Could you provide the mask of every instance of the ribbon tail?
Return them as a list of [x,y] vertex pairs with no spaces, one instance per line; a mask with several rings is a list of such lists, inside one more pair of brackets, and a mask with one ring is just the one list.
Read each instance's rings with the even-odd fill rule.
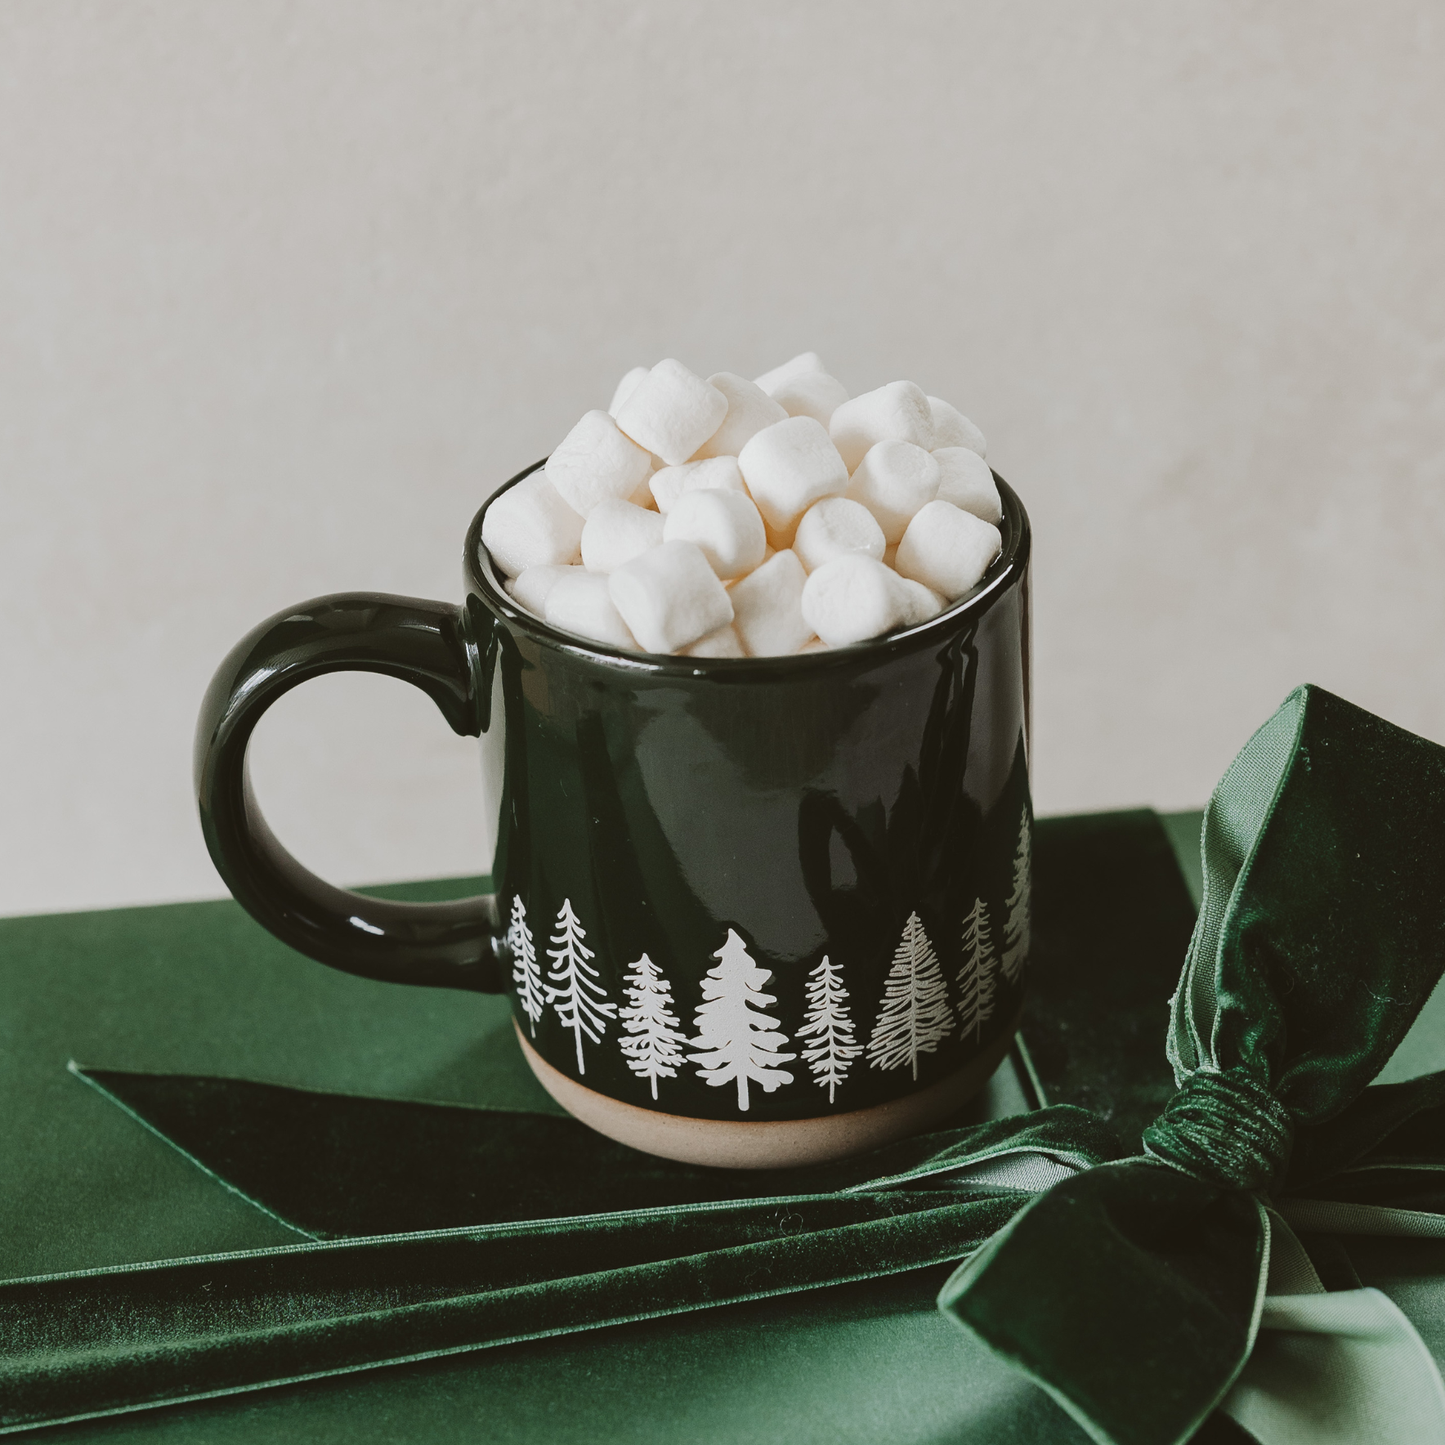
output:
[[1373,1204],[1329,1200],[1289,1199],[1280,1202],[1278,1211],[1293,1227],[1307,1232],[1337,1235],[1445,1239],[1445,1214]]
[[1413,1445],[1445,1445],[1445,1387],[1435,1361],[1410,1320],[1384,1293],[1370,1287],[1326,1292],[1307,1252],[1281,1213],[1271,1208],[1272,1242],[1267,1296],[1251,1358],[1220,1408],[1262,1445],[1375,1445],[1382,1441],[1409,1441]]
[[1262,1205],[1253,1196],[1212,1186],[1151,1162],[1135,1160],[1099,1167],[1057,1185],[1018,1214],[1012,1222],[952,1276],[939,1297],[940,1309],[1042,1387],[1101,1445],[1178,1445],[1189,1438],[1229,1391],[1250,1355],[1263,1307],[1270,1246],[1270,1221]]
[[1377,1445],[1381,1442],[1409,1442],[1413,1445],[1445,1445],[1445,1388],[1438,1367],[1412,1323],[1390,1299],[1375,1288],[1326,1293],[1267,1296],[1254,1353],[1221,1408],[1263,1445]]
[[305,1245],[8,1282],[0,1286],[0,1433],[176,1403],[809,1289],[958,1260],[1005,1223],[1027,1195],[940,1190],[775,1199]]

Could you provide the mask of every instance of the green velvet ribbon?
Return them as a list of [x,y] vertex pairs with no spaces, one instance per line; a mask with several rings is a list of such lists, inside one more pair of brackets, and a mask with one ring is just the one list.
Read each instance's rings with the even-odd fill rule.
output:
[[[1381,1089],[1367,1087],[1396,1049],[1445,968],[1445,751],[1316,688],[1301,688],[1250,740],[1221,780],[1205,813],[1202,843],[1205,894],[1171,1011],[1168,1051],[1178,1092],[1143,1136],[1145,1155],[1079,1174],[1030,1204],[948,1283],[941,1306],[1047,1389],[1095,1439],[1121,1445],[1170,1445],[1188,1438],[1239,1378],[1256,1339],[1266,1295],[1272,1243],[1292,1196],[1358,1192],[1387,1160],[1389,1185],[1410,1188],[1416,1208],[1445,1209],[1445,1125],[1439,1076]],[[1158,1378],[1157,1388],[1137,1388],[1146,1373]]]
[[[0,1284],[0,1432],[126,1411],[965,1260],[940,1295],[940,1308],[1045,1388],[1094,1439],[1117,1445],[1169,1445],[1188,1439],[1219,1405],[1258,1440],[1357,1438],[1387,1419],[1395,1439],[1445,1439],[1445,1390],[1410,1324],[1376,1290],[1325,1290],[1328,1237],[1370,1232],[1445,1236],[1445,1075],[1371,1087],[1445,967],[1445,752],[1315,688],[1298,690],[1243,750],[1212,797],[1203,828],[1204,898],[1172,1009],[1168,1051],[1177,1089],[1133,1156],[1108,1123],[1070,1105],[906,1141],[846,1164],[699,1187],[687,1202],[387,1234]],[[1355,1435],[1308,1428],[1298,1401],[1343,1379],[1353,1381],[1332,1422],[1356,1411]]]

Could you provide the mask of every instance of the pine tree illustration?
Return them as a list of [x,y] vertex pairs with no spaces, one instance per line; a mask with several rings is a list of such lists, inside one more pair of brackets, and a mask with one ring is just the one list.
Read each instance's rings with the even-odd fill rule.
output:
[[1031,830],[1027,807],[1021,819],[1018,842],[1013,862],[1013,889],[1006,902],[1008,913],[1004,928],[1002,966],[1003,975],[1011,985],[1018,982],[1029,952],[1031,928]]
[[624,990],[629,1001],[620,1008],[619,1019],[629,1035],[619,1041],[628,1066],[639,1077],[650,1080],[652,1099],[658,1098],[657,1081],[659,1077],[672,1078],[683,1061],[682,1046],[688,1043],[686,1036],[678,1030],[679,1018],[670,1010],[673,1002],[670,984],[645,952],[630,968],[624,979]]
[[689,1041],[691,1047],[706,1051],[688,1055],[689,1061],[699,1065],[698,1076],[714,1087],[736,1080],[739,1111],[749,1109],[749,1081],[757,1083],[768,1093],[793,1080],[793,1074],[774,1065],[790,1062],[798,1056],[777,1051],[789,1041],[763,1009],[775,1002],[775,997],[760,991],[772,973],[756,965],[737,933],[729,928],[727,940],[713,956],[720,961],[702,980],[703,1001],[693,1020],[699,1036]]
[[532,933],[526,921],[526,909],[520,897],[514,895],[508,932],[508,941],[514,961],[512,975],[517,991],[518,1001],[529,1020],[531,1036],[536,1037],[536,1024],[541,1018],[545,1002],[540,968],[537,961]]
[[803,1050],[802,1057],[815,1076],[814,1083],[829,1088],[829,1103],[833,1104],[836,1088],[843,1083],[855,1057],[862,1052],[862,1046],[855,1042],[851,1015],[846,1005],[849,993],[842,985],[841,969],[832,965],[826,955],[811,972],[806,990],[807,1006],[804,1026],[798,1030],[797,1039],[813,1038],[817,1041]]
[[607,998],[597,972],[588,962],[595,954],[584,945],[585,932],[572,909],[570,899],[566,899],[557,917],[558,930],[550,940],[556,946],[546,951],[557,966],[548,970],[547,977],[554,982],[546,986],[547,1002],[553,1003],[561,1023],[574,1032],[579,1075],[585,1074],[582,1041],[584,1033],[591,1043],[598,1043],[606,1028],[605,1019],[615,1017],[616,1005]]
[[963,962],[958,975],[960,994],[958,1012],[963,1037],[971,1030],[980,1038],[982,1025],[993,1013],[998,958],[991,940],[988,916],[981,898],[976,898],[973,908],[964,921],[962,939]]
[[955,1021],[937,956],[916,911],[907,920],[888,975],[878,1018],[867,1049],[870,1066],[884,1070],[910,1064],[916,1081],[918,1054],[933,1051],[952,1029]]

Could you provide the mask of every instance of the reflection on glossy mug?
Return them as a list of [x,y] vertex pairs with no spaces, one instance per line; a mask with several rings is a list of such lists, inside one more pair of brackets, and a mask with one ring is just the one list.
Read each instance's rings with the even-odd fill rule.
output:
[[[852,647],[776,658],[714,659],[628,654],[554,629],[513,604],[480,543],[482,510],[465,542],[466,605],[344,593],[306,603],[266,621],[232,650],[210,685],[197,728],[196,783],[206,844],[235,897],[280,939],[319,961],[372,978],[511,994],[516,1030],[529,1065],[559,1104],[603,1133],[651,1153],[708,1164],[763,1168],[832,1159],[929,1127],[980,1088],[1008,1048],[1020,1008],[1029,940],[1029,524],[1017,496],[1001,481],[1003,550],[977,589],[935,620]],[[481,737],[486,806],[495,813],[494,895],[428,906],[372,899],[324,884],[288,856],[265,825],[246,779],[246,745],[259,716],[280,694],[309,677],[344,668],[389,673],[426,690],[457,732]]]

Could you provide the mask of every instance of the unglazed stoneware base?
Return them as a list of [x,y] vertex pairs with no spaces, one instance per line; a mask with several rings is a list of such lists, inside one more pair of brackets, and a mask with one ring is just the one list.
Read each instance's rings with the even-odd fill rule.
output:
[[918,1092],[878,1106],[827,1117],[786,1121],[743,1121],[695,1119],[648,1110],[609,1097],[581,1085],[543,1060],[516,1029],[525,1059],[548,1094],[572,1116],[607,1137],[652,1155],[705,1166],[756,1169],[792,1167],[826,1162],[861,1153],[922,1130],[953,1113],[982,1088],[1007,1053],[1018,1023],[1016,1017],[1007,1032],[962,1070]]

